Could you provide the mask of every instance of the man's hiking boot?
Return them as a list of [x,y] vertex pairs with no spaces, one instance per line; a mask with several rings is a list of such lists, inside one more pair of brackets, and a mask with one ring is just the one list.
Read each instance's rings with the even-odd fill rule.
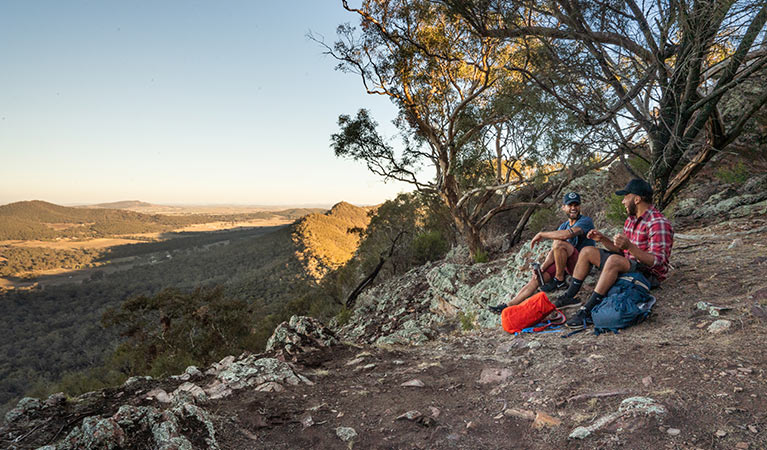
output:
[[488,306],[488,310],[489,310],[494,313],[500,315],[505,308],[509,306],[505,303],[502,303],[495,306]]
[[554,292],[559,290],[566,289],[569,287],[568,283],[565,281],[561,281],[553,277],[548,281],[541,286],[541,290],[547,293]]
[[566,323],[566,327],[570,329],[577,330],[583,329],[592,323],[591,320],[590,313],[584,308],[580,308],[574,316],[569,319]]
[[564,308],[566,307],[580,304],[580,301],[574,297],[570,297],[564,294],[558,297],[553,303],[555,307],[560,308]]

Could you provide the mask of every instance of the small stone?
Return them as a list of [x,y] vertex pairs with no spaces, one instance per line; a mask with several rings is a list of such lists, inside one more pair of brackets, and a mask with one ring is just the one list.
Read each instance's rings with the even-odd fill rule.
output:
[[411,410],[395,418],[395,420],[406,420],[415,421],[424,416],[419,411],[415,410]]
[[743,240],[739,238],[735,238],[728,247],[728,249],[733,249],[739,247],[743,245]]
[[543,345],[538,341],[531,341],[525,346],[531,350],[533,350],[541,347]]
[[432,406],[429,407],[431,414],[431,416],[436,419],[437,418],[440,416],[441,412],[441,411],[439,408]]
[[356,358],[347,362],[346,365],[347,366],[357,365],[363,362],[364,360],[364,359],[360,357],[361,358]]
[[727,434],[727,432],[721,429],[716,431],[715,436],[719,437],[721,438],[726,436]]
[[739,367],[737,370],[743,373],[747,374],[751,374],[753,371],[753,369],[751,368]]
[[666,430],[667,433],[672,436],[676,436],[680,434],[681,432],[681,430],[676,428],[670,428]]
[[162,403],[170,403],[172,400],[165,390],[157,388],[152,390],[146,394],[146,399],[154,399]]
[[642,383],[645,387],[649,387],[653,382],[653,378],[651,376],[647,376],[643,378],[642,379]]
[[743,441],[736,443],[736,449],[746,450],[749,448],[749,444],[746,442],[741,442]]
[[594,417],[591,415],[578,412],[574,412],[572,416],[572,420],[576,423],[582,423],[592,419]]
[[745,389],[741,387],[735,387],[734,386],[733,391],[737,393],[737,392],[741,392]]
[[757,427],[753,425],[749,425],[748,427],[749,431],[755,434],[757,434],[759,431]]
[[303,427],[303,429],[310,427],[315,423],[311,415],[307,415],[301,419],[301,423]]
[[266,382],[256,387],[254,391],[269,392],[282,392],[286,389],[282,385],[276,382]]
[[481,373],[478,382],[482,384],[496,383],[504,381],[512,376],[513,372],[511,370],[504,368],[500,369],[492,368],[484,368]]
[[535,429],[552,428],[561,425],[562,421],[547,414],[542,412],[537,412],[534,421],[531,426]]
[[474,430],[478,428],[478,427],[477,423],[473,421],[469,421],[466,425],[466,429],[469,430]]
[[707,322],[702,322],[696,325],[696,327],[700,329],[701,329],[707,326],[708,325]]
[[417,379],[413,379],[405,382],[400,385],[403,387],[425,387],[425,385],[421,380]]
[[721,319],[714,321],[708,328],[708,332],[716,334],[727,332],[732,326],[732,322],[728,320]]
[[591,431],[584,427],[577,427],[572,431],[568,437],[570,439],[584,439],[590,435]]
[[348,427],[339,427],[335,429],[337,435],[342,441],[346,442],[350,442],[354,440],[358,435],[355,429]]
[[520,419],[534,421],[537,415],[532,411],[517,409],[511,408],[504,411],[504,415],[508,417],[515,417]]

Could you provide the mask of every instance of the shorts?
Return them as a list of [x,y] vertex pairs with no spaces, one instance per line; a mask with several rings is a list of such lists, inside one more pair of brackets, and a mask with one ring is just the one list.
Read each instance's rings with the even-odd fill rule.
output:
[[[573,252],[568,258],[566,262],[566,268],[565,266],[566,273],[572,275],[578,259],[579,251],[575,248]],[[553,263],[542,272],[547,273],[554,279],[556,272],[556,265]]]
[[[660,282],[656,275],[651,272],[649,267],[635,259],[627,258],[629,260],[630,264],[629,272],[639,271],[647,278],[650,283],[650,288],[653,289],[660,286]],[[600,263],[599,268],[602,268],[609,257],[613,255],[625,256],[621,253],[610,252],[604,249],[600,249]]]

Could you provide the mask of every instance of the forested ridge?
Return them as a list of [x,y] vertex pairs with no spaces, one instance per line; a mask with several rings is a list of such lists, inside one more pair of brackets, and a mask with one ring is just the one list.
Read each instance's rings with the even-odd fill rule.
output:
[[[89,261],[105,265],[103,269],[96,269],[86,281],[30,290],[13,290],[0,297],[4,313],[0,323],[7,338],[0,343],[0,401],[5,408],[26,393],[44,391],[63,376],[71,380],[67,387],[71,389],[99,386],[85,383],[104,382],[115,373],[103,370],[87,382],[88,375],[77,374],[102,365],[115,349],[119,339],[119,324],[108,329],[101,327],[102,315],[111,308],[116,312],[123,301],[131,299],[135,302],[149,301],[169,288],[178,293],[164,296],[181,296],[183,303],[193,304],[198,301],[215,311],[215,305],[241,303],[237,320],[247,324],[250,345],[262,347],[275,325],[284,319],[286,309],[298,309],[320,315],[327,302],[312,302],[308,296],[317,289],[317,278],[306,274],[306,264],[301,254],[322,255],[330,249],[344,254],[347,261],[357,247],[360,232],[369,220],[366,209],[343,203],[326,215],[312,214],[292,225],[212,232],[180,233],[174,239],[113,247],[97,255],[88,254]],[[25,218],[56,220],[63,216],[71,220],[69,208],[50,208],[43,204],[36,217],[27,208]],[[54,266],[65,256],[79,260],[71,255],[49,249],[31,249],[40,253],[36,258]],[[129,258],[131,269],[111,271],[110,260]],[[198,315],[193,311],[173,324],[192,323]],[[19,264],[15,249],[5,249],[10,263]],[[151,330],[160,328],[158,316],[145,325]],[[355,235],[343,242],[329,242],[344,233]],[[284,214],[298,214],[306,210],[294,209]],[[335,253],[337,264],[345,262]]]

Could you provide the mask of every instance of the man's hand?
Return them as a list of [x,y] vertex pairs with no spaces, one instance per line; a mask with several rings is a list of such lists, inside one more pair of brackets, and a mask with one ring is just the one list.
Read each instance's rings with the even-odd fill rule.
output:
[[588,239],[592,239],[598,242],[602,241],[606,238],[604,234],[599,231],[595,229],[593,229],[588,232],[587,237]]
[[623,250],[628,250],[631,244],[631,243],[628,237],[623,234],[616,234],[613,240],[613,244],[617,247]]
[[536,244],[542,240],[543,238],[542,233],[538,232],[531,241],[530,246],[531,244],[531,248],[534,248]]

